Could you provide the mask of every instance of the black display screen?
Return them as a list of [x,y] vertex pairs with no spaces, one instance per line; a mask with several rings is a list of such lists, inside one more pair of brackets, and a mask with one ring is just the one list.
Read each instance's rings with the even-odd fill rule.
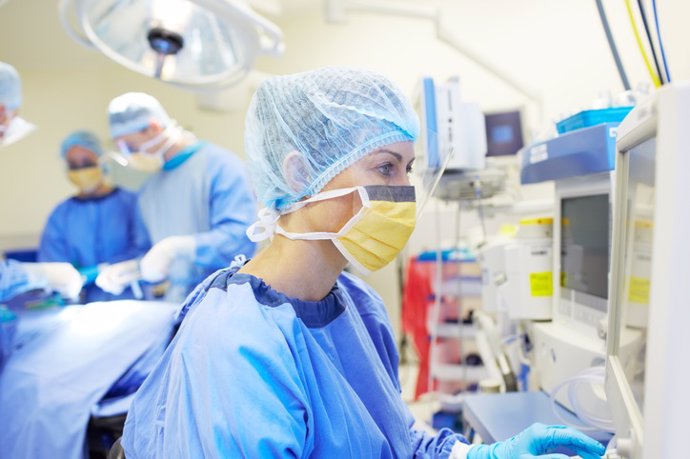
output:
[[608,280],[610,235],[609,222],[609,199],[607,194],[581,197],[561,199],[561,286],[598,297],[604,299],[608,299]]

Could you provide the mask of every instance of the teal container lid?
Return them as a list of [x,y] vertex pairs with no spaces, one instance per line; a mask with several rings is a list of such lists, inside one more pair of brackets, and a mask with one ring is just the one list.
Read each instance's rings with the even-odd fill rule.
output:
[[620,123],[628,114],[632,110],[633,106],[625,106],[621,107],[613,107],[602,109],[597,109],[585,110],[562,120],[556,124],[557,132],[561,134],[584,128],[590,127],[606,123]]

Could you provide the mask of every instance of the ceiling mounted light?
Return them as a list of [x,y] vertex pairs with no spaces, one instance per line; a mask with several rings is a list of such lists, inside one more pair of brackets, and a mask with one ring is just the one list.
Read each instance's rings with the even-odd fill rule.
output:
[[[241,0],[59,0],[60,20],[71,38],[87,46],[96,48],[115,61],[136,72],[190,89],[217,89],[237,83],[250,71],[257,55],[281,56],[284,50],[282,33],[276,25],[256,13]],[[68,18],[71,13],[76,21]]]

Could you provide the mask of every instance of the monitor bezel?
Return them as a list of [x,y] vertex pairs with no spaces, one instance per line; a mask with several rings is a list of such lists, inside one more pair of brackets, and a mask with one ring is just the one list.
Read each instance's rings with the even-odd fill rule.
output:
[[[632,127],[627,129],[624,136],[619,135],[617,143],[616,176],[614,202],[619,204],[612,207],[613,211],[610,264],[609,300],[607,337],[606,388],[607,399],[611,410],[616,431],[628,433],[633,442],[631,458],[641,457],[644,440],[644,419],[626,375],[620,353],[621,345],[621,335],[624,327],[625,313],[626,261],[625,257],[628,246],[628,200],[630,165],[630,151],[656,136],[657,125],[655,111],[649,108],[650,116],[640,118]],[[637,113],[645,107],[638,107]]]
[[[565,179],[556,182],[555,193],[553,233],[554,273],[553,281],[554,285],[554,320],[567,323],[587,335],[601,339],[598,332],[598,325],[606,318],[606,313],[576,300],[581,299],[595,301],[599,301],[603,299],[587,293],[561,287],[561,237],[562,201],[566,199],[603,195],[607,195],[609,203],[609,231],[611,231],[611,212],[613,208],[612,195],[612,174],[609,172]],[[571,298],[563,298],[567,293]]]

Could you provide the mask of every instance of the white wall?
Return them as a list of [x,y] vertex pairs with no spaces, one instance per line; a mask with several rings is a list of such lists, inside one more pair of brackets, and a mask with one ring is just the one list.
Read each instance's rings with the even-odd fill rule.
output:
[[194,96],[148,78],[137,75],[117,66],[112,66],[105,71],[32,70],[22,71],[24,90],[24,102],[20,114],[40,127],[35,133],[2,151],[3,157],[0,169],[0,213],[3,217],[0,227],[0,237],[22,234],[38,234],[49,212],[55,204],[75,191],[64,176],[64,165],[59,155],[59,145],[63,138],[75,129],[91,129],[106,139],[105,145],[109,148],[106,106],[111,98],[128,91],[144,91],[156,96],[175,119],[198,135],[241,153],[244,112],[218,113],[198,110]]

